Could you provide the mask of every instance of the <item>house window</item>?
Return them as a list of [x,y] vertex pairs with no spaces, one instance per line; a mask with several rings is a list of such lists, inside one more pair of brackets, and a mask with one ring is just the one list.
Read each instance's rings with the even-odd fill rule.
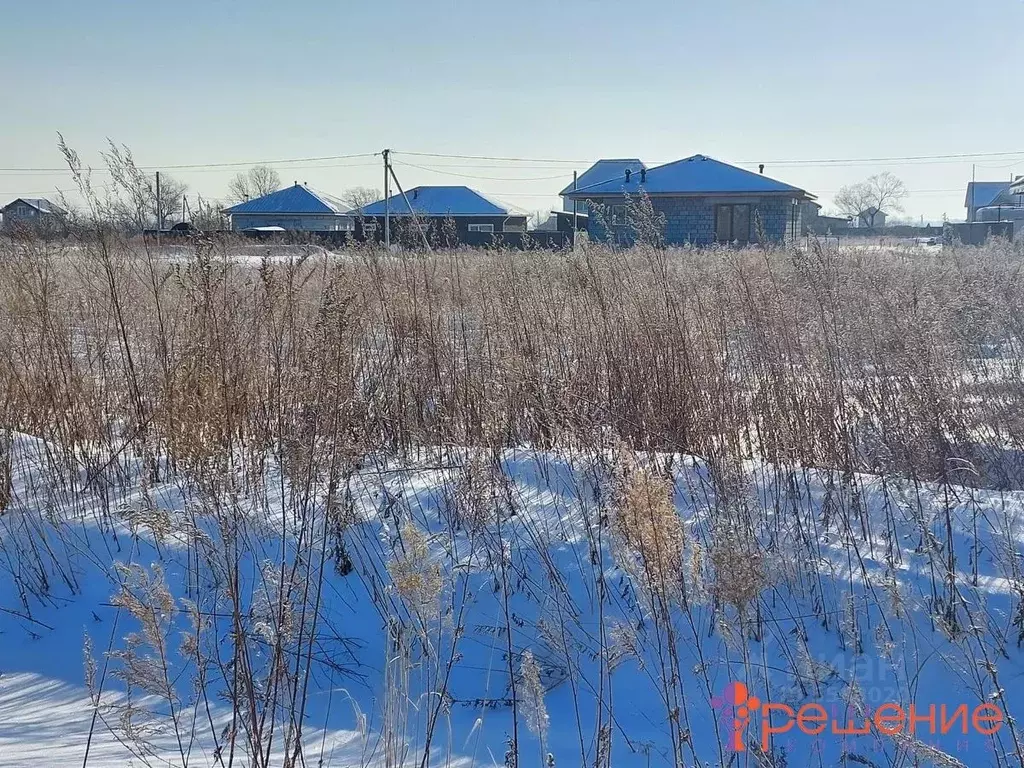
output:
[[362,224],[362,229],[365,234],[371,234],[376,232],[377,228],[377,220],[365,220]]
[[626,219],[626,205],[612,205],[611,221],[612,226],[625,226],[627,222]]
[[737,242],[745,243],[750,241],[751,217],[749,204],[715,205],[715,220],[716,240],[720,242]]
[[525,223],[515,223],[505,222],[503,226],[503,232],[510,233],[526,233],[526,227]]
[[494,233],[494,224],[468,224],[468,232],[477,232]]

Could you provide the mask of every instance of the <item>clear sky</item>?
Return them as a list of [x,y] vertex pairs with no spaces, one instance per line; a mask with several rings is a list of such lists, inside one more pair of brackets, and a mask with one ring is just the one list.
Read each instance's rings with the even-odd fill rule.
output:
[[[391,146],[402,185],[465,183],[526,211],[552,207],[573,171],[600,157],[639,157],[652,165],[700,152],[733,163],[766,163],[766,174],[816,193],[827,208],[838,187],[887,169],[901,177],[913,193],[905,203],[908,217],[963,218],[964,191],[975,164],[978,180],[1000,180],[1024,172],[1024,102],[1021,98],[1023,0],[614,0],[518,0],[392,0],[375,4],[324,0],[181,0],[157,3],[138,0],[0,0],[0,70],[5,73],[0,113],[0,199],[49,195],[72,186],[66,173],[10,170],[58,167],[57,130],[93,165],[108,138],[131,147],[140,165],[161,167],[207,198],[222,198],[234,169],[172,169],[168,166],[261,161],[369,153]],[[284,181],[304,181],[333,195],[353,186],[381,187],[380,160],[370,156],[278,167]],[[818,164],[791,161],[963,154],[1007,153],[966,159]],[[402,151],[571,161],[519,163],[406,155]]]

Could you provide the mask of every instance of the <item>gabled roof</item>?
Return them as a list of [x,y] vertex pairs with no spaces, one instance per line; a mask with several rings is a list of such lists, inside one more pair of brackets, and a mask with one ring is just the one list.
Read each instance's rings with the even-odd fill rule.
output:
[[[1009,195],[1010,181],[1001,181],[999,182],[969,182],[965,199],[965,208],[978,208],[990,206],[998,203],[999,199],[1005,195]],[[1010,204],[1014,202],[1007,196],[1002,204]]]
[[[598,161],[581,175],[577,177],[576,189],[624,177],[624,173],[627,168],[633,172],[647,167],[640,159],[603,159]],[[564,196],[573,191],[573,183],[564,188],[559,194]]]
[[[419,186],[406,191],[407,203],[401,194],[394,195],[387,200],[391,215],[399,216],[410,215],[410,204],[417,215],[428,216],[496,216],[509,215],[508,209],[488,199],[478,192],[465,186]],[[363,207],[358,213],[368,216],[381,216],[385,214],[385,201],[381,200]]]
[[628,183],[624,174],[618,178],[588,186],[566,194],[570,199],[635,194],[643,190],[650,194],[687,195],[728,194],[785,194],[808,198],[813,197],[804,190],[702,155],[695,155],[690,157],[646,170],[645,180],[640,173],[631,173]]
[[63,209],[44,198],[18,198],[10,203],[1,210],[5,209],[19,202],[23,203],[37,210],[42,213],[47,213],[60,214],[64,213]]
[[343,207],[299,184],[273,192],[267,195],[240,203],[225,210],[229,214],[344,214]]

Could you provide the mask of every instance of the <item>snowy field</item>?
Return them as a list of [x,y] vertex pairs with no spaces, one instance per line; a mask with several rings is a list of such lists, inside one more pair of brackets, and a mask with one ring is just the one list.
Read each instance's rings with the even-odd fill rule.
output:
[[1015,246],[996,243],[981,249],[608,249],[591,245],[562,254],[462,250],[435,254],[243,249],[208,243],[141,252],[136,242],[0,243],[0,766],[237,766],[241,768],[518,766],[795,768],[799,766],[1022,766],[1024,747],[1016,719],[1024,705],[1024,275]]
[[[301,754],[306,765],[420,765],[440,680],[446,679],[429,765],[504,765],[513,724],[510,704],[512,680],[521,688],[524,653],[536,660],[545,717],[532,732],[520,701],[520,765],[539,765],[549,752],[556,765],[592,764],[598,750],[610,748],[612,765],[668,765],[673,761],[665,699],[678,702],[687,764],[756,764],[749,752],[730,755],[718,698],[731,681],[742,681],[765,702],[820,703],[841,722],[862,721],[884,703],[959,706],[995,702],[1012,713],[1024,705],[1017,614],[1024,493],[882,484],[881,479],[748,465],[734,507],[776,508],[760,528],[762,566],[743,618],[713,587],[730,579],[711,565],[716,515],[723,514],[704,466],[684,457],[657,456],[654,463],[671,479],[670,497],[683,522],[678,585],[664,625],[637,568],[638,556],[608,517],[626,513],[604,497],[617,472],[610,456],[508,451],[496,466],[493,519],[471,523],[472,506],[454,501],[477,459],[458,451],[424,460],[424,467],[365,467],[351,477],[351,519],[341,540],[349,567],[339,567],[339,540],[315,542],[325,550],[325,583],[313,636]],[[196,656],[184,639],[197,633],[188,614],[203,614],[197,645],[229,643],[228,608],[216,551],[231,546],[204,496],[185,481],[131,486],[70,490],[54,482],[47,445],[19,435],[13,444],[13,498],[3,517],[2,672],[0,679],[0,765],[81,765],[89,744],[89,765],[189,765],[226,765],[232,722],[229,674],[212,662],[216,648]],[[993,736],[958,732],[900,737],[778,734],[771,743],[775,765],[842,764],[913,765],[936,747],[965,765],[1016,764],[1011,732],[1005,727]],[[275,467],[267,467],[266,495],[236,498],[249,548],[236,564],[250,602],[241,621],[264,650],[280,629],[267,611],[280,591],[261,556],[293,551],[301,524],[290,516],[296,500]],[[164,643],[143,639],[127,657],[124,635],[143,628],[130,609],[113,598],[128,575],[113,568],[115,561],[165,574],[166,599],[146,580]],[[949,541],[959,574],[952,604],[927,552]],[[13,542],[30,537],[54,556],[48,569]],[[415,549],[416,531],[430,553],[401,572],[395,564]],[[435,587],[396,588],[411,573],[437,575]],[[235,765],[255,764],[242,736],[237,737]],[[400,617],[413,636],[407,646],[388,633]],[[284,733],[267,752],[278,766],[285,757]],[[295,584],[286,601],[295,611],[302,590]],[[760,723],[755,717],[746,741],[758,744]],[[665,673],[666,663],[678,670],[678,686]],[[301,655],[301,643],[292,637],[283,644]],[[204,664],[206,697],[196,692]],[[83,648],[91,648],[92,665],[83,664]],[[397,706],[387,685],[400,689]]]

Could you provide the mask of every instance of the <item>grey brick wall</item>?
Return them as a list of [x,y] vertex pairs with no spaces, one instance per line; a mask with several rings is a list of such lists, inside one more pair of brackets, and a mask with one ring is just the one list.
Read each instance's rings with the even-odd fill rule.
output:
[[[665,216],[665,239],[668,244],[681,245],[685,244],[708,245],[715,242],[715,205],[732,201],[719,198],[679,197],[655,197],[651,199],[655,210]],[[790,199],[777,197],[742,198],[751,204],[752,239],[756,239],[754,216],[759,216],[766,240],[779,242],[792,237],[794,214]],[[610,213],[603,223],[600,216],[590,215],[590,238],[602,242],[609,240],[621,244],[628,244],[631,240],[631,233],[625,228],[614,228],[610,238],[606,224],[610,226]],[[798,205],[795,217],[795,232],[800,233],[802,207]],[[622,199],[607,198],[597,202],[609,207],[616,204],[624,204]]]
[[335,231],[344,230],[352,226],[352,218],[326,215],[267,214],[236,214],[231,217],[231,228],[236,231],[255,227],[276,226],[292,231]]

